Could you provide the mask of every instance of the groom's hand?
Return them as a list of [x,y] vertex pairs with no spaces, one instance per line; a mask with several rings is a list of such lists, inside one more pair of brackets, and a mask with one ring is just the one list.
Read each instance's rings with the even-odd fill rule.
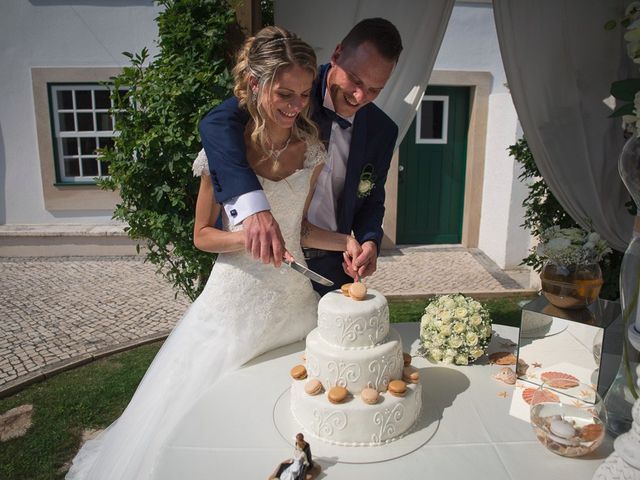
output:
[[246,251],[252,255],[255,259],[259,259],[265,264],[272,263],[276,268],[280,267],[285,250],[283,238],[278,224],[269,210],[265,210],[249,216],[243,220],[243,226],[245,245]]
[[362,278],[372,275],[377,270],[377,247],[374,241],[366,241],[361,245],[362,251],[353,261],[353,266],[357,271],[358,276]]

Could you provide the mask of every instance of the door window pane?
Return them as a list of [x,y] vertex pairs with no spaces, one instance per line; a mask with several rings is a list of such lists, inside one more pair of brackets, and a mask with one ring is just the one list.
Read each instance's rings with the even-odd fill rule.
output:
[[447,96],[429,96],[425,95],[421,103],[417,113],[416,130],[416,143],[447,144],[447,132],[449,100]]

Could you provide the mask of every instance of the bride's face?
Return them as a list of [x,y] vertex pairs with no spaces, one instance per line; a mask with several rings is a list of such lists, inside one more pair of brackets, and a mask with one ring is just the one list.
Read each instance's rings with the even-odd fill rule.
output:
[[282,128],[292,128],[300,112],[307,106],[309,102],[314,73],[299,66],[295,65],[281,70],[275,77],[270,90],[266,91],[261,100],[261,105],[266,115],[265,121],[269,124]]

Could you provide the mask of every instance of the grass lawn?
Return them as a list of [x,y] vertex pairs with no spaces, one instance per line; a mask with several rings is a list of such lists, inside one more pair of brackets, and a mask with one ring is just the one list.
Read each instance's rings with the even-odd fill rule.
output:
[[[68,463],[72,459],[80,444],[82,430],[103,428],[115,420],[126,406],[161,344],[157,343],[136,348],[58,375],[41,383],[36,384],[10,397],[0,400],[0,413],[23,404],[33,404],[33,424],[25,436],[0,443],[0,478],[4,480],[16,480],[59,479],[64,478]],[[495,323],[515,326],[519,325],[521,298],[506,298],[485,301]],[[393,300],[389,302],[391,322],[402,322],[419,321],[427,300]]]

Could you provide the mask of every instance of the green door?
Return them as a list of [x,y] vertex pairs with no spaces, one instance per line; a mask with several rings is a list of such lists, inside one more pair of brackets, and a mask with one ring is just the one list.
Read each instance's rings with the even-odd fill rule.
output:
[[469,113],[469,87],[429,86],[418,109],[416,116],[400,147],[399,158],[398,212],[396,244],[453,244],[461,242],[465,179],[467,136]]

